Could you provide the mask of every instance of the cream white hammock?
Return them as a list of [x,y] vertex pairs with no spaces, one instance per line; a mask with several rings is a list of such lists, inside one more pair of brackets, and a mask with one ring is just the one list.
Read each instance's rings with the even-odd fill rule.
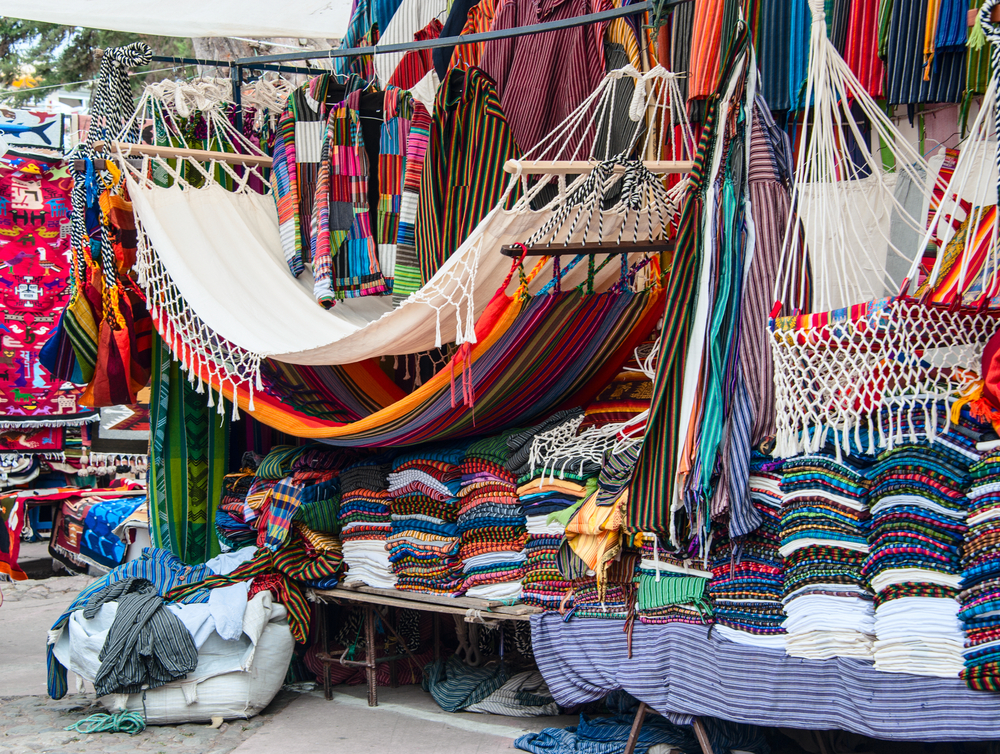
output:
[[[785,253],[775,292],[776,310],[794,298],[802,281],[803,259],[808,254],[813,280],[811,314],[799,315],[787,309],[771,323],[777,415],[776,453],[782,457],[814,451],[832,439],[839,452],[850,452],[851,442],[867,452],[890,446],[899,439],[899,418],[923,410],[934,434],[933,401],[950,395],[957,386],[941,384],[942,374],[932,362],[938,347],[951,348],[944,332],[914,337],[916,310],[899,297],[917,270],[929,233],[926,222],[935,190],[961,193],[969,187],[955,182],[948,189],[868,95],[827,38],[823,0],[809,0],[813,18],[806,102],[814,101],[814,110],[806,113],[796,169],[797,182],[793,194],[794,210],[786,236]],[[894,172],[884,170],[881,155],[873,151],[850,110],[851,101],[870,121],[872,134],[894,156]],[[985,101],[976,127],[981,141],[983,113],[994,106]],[[888,431],[881,421],[883,408],[889,420]],[[851,142],[857,147],[854,159],[848,150]]]
[[[643,75],[630,67],[611,73],[571,117],[521,162],[513,165],[507,195],[520,185],[522,194],[509,210],[503,207],[506,195],[428,283],[393,310],[390,297],[351,298],[326,311],[316,304],[310,270],[293,279],[283,258],[275,209],[259,168],[146,155],[131,161],[120,151],[139,232],[137,270],[158,330],[187,369],[207,370],[216,383],[260,389],[260,361],[267,357],[293,364],[314,365],[347,364],[374,357],[422,352],[449,343],[475,342],[474,324],[510,270],[510,260],[499,252],[505,244],[624,243],[666,238],[684,181],[667,193],[661,180],[626,188],[622,172],[610,162],[596,163],[583,174],[571,176],[537,167],[540,162],[587,158],[565,152],[566,134],[590,130],[599,140],[612,131],[616,93],[631,92],[631,144],[648,157],[668,156],[676,161],[690,155],[693,143],[674,74],[659,67]],[[247,155],[260,153],[231,127],[220,107],[202,108],[212,133]],[[599,291],[618,279],[617,265],[608,265],[594,279]],[[563,275],[563,286],[575,286],[586,279],[586,265],[578,265]],[[151,93],[145,94],[135,116],[142,120],[161,105]],[[230,191],[215,180],[223,174],[234,184]],[[679,125],[683,137],[661,139]],[[531,291],[539,291],[547,276],[541,273]],[[193,173],[202,179],[200,188],[184,177]],[[165,187],[148,176],[164,177],[171,185]],[[541,179],[529,184],[529,173]]]

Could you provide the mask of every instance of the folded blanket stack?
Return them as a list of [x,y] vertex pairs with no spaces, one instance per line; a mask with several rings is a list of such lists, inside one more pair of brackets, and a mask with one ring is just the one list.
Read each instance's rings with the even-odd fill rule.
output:
[[967,637],[962,676],[972,689],[1000,691],[1000,450],[995,450],[971,467],[971,483],[968,494],[970,501],[967,521],[968,529],[962,556],[962,577],[959,596],[961,610],[959,614]]
[[561,572],[557,564],[557,557],[564,538],[566,525],[570,513],[578,508],[585,498],[596,489],[596,477],[600,470],[599,464],[572,458],[555,468],[544,469],[540,459],[531,457],[534,440],[539,437],[544,441],[548,434],[562,432],[575,436],[584,415],[578,409],[558,413],[544,423],[509,437],[507,441],[509,452],[506,468],[516,477],[518,485],[516,493],[525,517],[527,537],[521,598],[525,603],[546,609],[571,608],[573,581]]
[[871,659],[874,624],[872,597],[862,573],[862,566],[869,549],[866,532],[868,483],[861,471],[847,464],[856,456],[845,456],[841,463],[831,454],[820,453],[787,459],[780,484],[782,493],[781,542],[779,550],[785,565],[783,597],[787,618],[783,625],[787,632],[786,650],[789,655],[817,659],[841,656]]
[[222,495],[215,519],[216,532],[220,543],[226,548],[235,550],[256,543],[257,531],[254,522],[258,514],[246,503],[248,493],[255,478],[253,473],[228,474],[224,479]]
[[713,573],[699,567],[701,563],[686,558],[679,554],[664,550],[662,543],[654,534],[646,533],[643,537],[640,566],[636,578],[638,587],[636,609],[637,618],[643,623],[656,624],[679,622],[698,624],[710,623],[712,619],[712,608],[707,599],[706,588]]
[[715,621],[719,626],[746,633],[739,639],[745,643],[773,647],[783,645],[779,637],[785,634],[784,621],[786,616],[782,602],[784,579],[784,563],[779,551],[781,540],[781,463],[755,455],[752,460],[749,481],[751,502],[762,520],[757,528],[742,538],[735,544],[725,535],[712,550],[712,580],[708,587],[712,600]]
[[875,668],[884,671],[943,677],[958,677],[963,667],[964,636],[957,615],[959,608],[957,599],[960,576],[960,549],[965,535],[968,500],[963,491],[969,484],[969,458],[951,448],[940,435],[935,442],[906,443],[883,453],[868,471],[871,484],[869,499],[871,518],[869,533],[870,552],[865,561],[862,573],[875,590]]
[[465,445],[427,447],[397,456],[388,479],[388,490],[391,501],[392,532],[386,544],[393,571],[397,576],[396,588],[455,596],[462,593],[464,581],[459,553],[460,540],[457,522],[459,510],[460,465],[464,458]]
[[466,596],[493,600],[512,601],[519,599],[525,561],[524,546],[526,541],[525,520],[518,497],[515,476],[504,467],[509,455],[507,440],[509,433],[473,442],[468,448],[461,469],[461,486],[458,494],[460,505],[458,519]]
[[388,475],[392,467],[385,457],[381,457],[357,463],[345,469],[340,476],[341,499],[339,516],[344,557],[349,569],[344,581],[345,585],[362,584],[380,588],[392,588],[397,584],[385,545],[392,531],[390,501],[388,490]]

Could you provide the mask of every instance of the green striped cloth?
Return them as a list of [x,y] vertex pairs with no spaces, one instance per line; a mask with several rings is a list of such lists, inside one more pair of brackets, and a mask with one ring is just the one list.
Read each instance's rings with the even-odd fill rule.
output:
[[152,388],[150,411],[151,438],[149,495],[150,531],[154,546],[168,550],[188,565],[200,564],[219,554],[220,547],[214,528],[215,515],[222,495],[227,463],[230,412],[226,403],[221,417],[214,407],[207,406],[207,395],[198,393],[181,372],[179,363],[172,358],[167,344],[154,331]]

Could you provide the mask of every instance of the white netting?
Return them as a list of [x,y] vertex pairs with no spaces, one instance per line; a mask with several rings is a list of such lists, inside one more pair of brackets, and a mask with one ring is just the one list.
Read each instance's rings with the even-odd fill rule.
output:
[[[976,384],[983,347],[999,326],[997,311],[972,312],[968,310],[930,309],[917,303],[899,299],[882,302],[863,317],[833,322],[809,329],[795,326],[783,329],[779,321],[773,331],[777,417],[776,453],[781,457],[816,452],[828,438],[841,450],[849,453],[851,440],[863,452],[874,452],[914,438],[902,432],[900,418],[924,417],[931,437],[948,428],[937,424],[935,404],[942,401],[948,408]],[[879,419],[885,413],[888,429]]]
[[[542,470],[538,482],[541,487],[547,475],[550,480],[564,478],[567,470],[582,476],[586,462],[602,464],[607,453],[619,454],[630,447],[643,442],[649,411],[648,409],[625,421],[590,427],[579,433],[580,427],[586,417],[582,415],[539,434],[532,441],[529,454],[529,468]],[[634,353],[641,372],[650,380],[654,379],[659,351],[659,339],[648,349],[637,348]]]
[[[923,247],[936,238],[926,223],[928,208],[936,209],[930,228],[945,231],[956,210],[956,201],[938,201],[934,194],[959,197],[982,179],[968,168],[984,140],[983,113],[995,106],[995,84],[973,129],[972,148],[964,151],[950,184],[946,188],[864,91],[827,38],[821,0],[810,0],[813,18],[807,99],[816,105],[807,115],[797,163],[797,183],[793,195],[796,212],[789,225],[776,292],[778,302],[797,299],[806,252],[813,275],[812,311],[824,314],[778,317],[771,322],[777,421],[776,453],[781,456],[815,452],[828,440],[834,441],[838,454],[854,447],[870,453],[912,438],[901,429],[903,419],[923,418],[931,437],[947,428],[938,425],[935,403],[950,405],[975,384],[982,348],[996,329],[996,314],[952,307],[933,308],[898,296],[915,281]],[[894,159],[895,173],[887,173],[856,122],[859,109]],[[929,277],[931,287],[937,283],[937,273]]]
[[[261,390],[260,367],[261,357],[229,342],[207,325],[189,305],[157,255],[138,216],[136,216],[137,244],[135,271],[138,283],[146,296],[147,306],[159,332],[196,386],[197,392],[203,392],[202,369],[206,370],[216,384],[233,389],[242,385],[249,387],[252,412],[254,390]],[[256,156],[264,155],[231,125],[223,109],[232,90],[228,80],[213,79],[190,82],[161,82],[148,87],[137,109],[137,117],[150,119],[184,144],[184,137],[163,107],[168,100],[180,112],[196,109],[202,113],[206,124],[207,139],[237,151]],[[252,184],[254,178],[258,187],[266,187],[269,183],[259,166],[235,166],[225,162],[203,163],[193,159],[169,160],[146,156],[127,160],[119,147],[118,158],[137,182],[153,183],[147,176],[156,176],[159,180],[182,190],[198,190],[188,179],[197,176],[205,187],[216,186],[219,179],[226,178],[233,193],[258,192]],[[209,387],[208,406],[216,405]],[[223,413],[223,400],[218,402],[218,414]],[[234,418],[238,415],[235,401],[233,407]]]

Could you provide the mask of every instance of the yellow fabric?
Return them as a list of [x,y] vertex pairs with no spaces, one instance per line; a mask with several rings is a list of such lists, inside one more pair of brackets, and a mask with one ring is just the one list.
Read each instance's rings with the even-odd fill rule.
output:
[[621,552],[621,530],[624,510],[628,500],[627,488],[612,505],[601,506],[597,505],[597,493],[592,494],[583,504],[566,528],[566,536],[567,542],[576,555],[596,574],[599,595],[603,598],[608,564]]

